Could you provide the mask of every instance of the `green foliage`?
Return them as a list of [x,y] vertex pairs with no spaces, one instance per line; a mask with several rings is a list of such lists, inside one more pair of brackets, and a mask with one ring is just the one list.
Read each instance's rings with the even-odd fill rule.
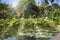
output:
[[[59,30],[57,30],[59,24],[60,25],[60,6],[58,4],[52,2],[54,2],[54,0],[50,0],[51,3],[52,5],[50,5],[48,4],[49,3],[48,0],[44,0],[45,3],[49,5],[46,5],[43,3],[44,5],[41,4],[40,6],[37,6],[34,0],[27,0],[27,1],[26,0],[21,0],[18,5],[18,7],[16,8],[16,12],[15,12],[15,10],[9,7],[9,5],[4,3],[0,3],[0,36],[5,36],[5,37],[14,36],[17,35],[18,33],[21,32],[21,30],[23,30],[24,33],[31,32],[31,31],[36,31],[37,30],[41,31],[41,30],[48,30],[48,32],[53,32],[56,31],[59,32]],[[22,29],[22,24],[24,26],[24,29]],[[22,19],[21,17],[23,17]],[[15,14],[15,13],[17,13]],[[19,16],[17,17],[17,16]],[[53,4],[52,3],[53,3]]]
[[21,15],[20,16],[20,17],[23,16],[26,18],[27,18],[34,17],[32,16],[38,17],[39,13],[39,8],[36,4],[34,0],[30,0],[24,1],[25,0],[20,0],[20,1],[17,8]]
[[20,19],[20,23],[21,21],[20,25],[21,24],[24,20],[24,26],[26,30],[31,30],[29,29],[33,30],[36,30],[36,27],[41,28],[39,29],[43,28],[41,29],[53,30],[53,31],[57,29],[55,29],[56,22],[52,19],[40,18],[33,19],[29,18],[30,19],[23,19],[23,21]]
[[[2,3],[0,3],[0,37],[4,37],[2,36],[7,37],[8,37],[8,35],[12,36],[14,32],[11,30],[13,25],[16,21],[17,20],[13,17],[15,16],[12,16],[13,12],[11,10],[8,6],[8,4]],[[13,30],[15,31],[17,30]],[[11,32],[11,33],[10,34],[10,32]],[[15,32],[15,33],[16,33],[17,32]]]
[[5,19],[14,17],[13,13],[14,14],[15,14],[13,9],[13,11],[12,13],[12,9],[8,7],[9,5],[5,3],[0,3],[0,19],[3,19],[1,18]]

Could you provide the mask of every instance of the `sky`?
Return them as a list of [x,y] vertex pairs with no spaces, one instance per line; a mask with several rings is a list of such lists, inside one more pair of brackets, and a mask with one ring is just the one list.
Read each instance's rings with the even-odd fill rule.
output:
[[[2,2],[4,2],[8,4],[12,4],[12,7],[14,7],[18,4],[19,0],[2,0]],[[36,3],[40,1],[41,0],[35,0],[36,2]],[[58,0],[58,4],[60,5],[60,0]],[[55,3],[57,3],[57,0],[55,0]]]
[[4,2],[8,4],[12,4],[12,7],[14,7],[18,4],[19,0],[2,0],[2,2]]

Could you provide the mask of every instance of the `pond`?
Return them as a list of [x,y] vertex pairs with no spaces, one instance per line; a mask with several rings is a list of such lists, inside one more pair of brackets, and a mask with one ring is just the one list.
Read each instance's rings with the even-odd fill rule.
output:
[[12,37],[12,36],[5,39],[1,38],[3,39],[0,39],[1,40],[49,40],[52,36],[53,33],[50,33],[37,31],[36,33],[34,32],[30,33],[32,32],[29,32],[25,33],[19,32],[17,37],[15,36]]
[[6,39],[0,39],[1,40],[47,40],[47,38],[39,37],[41,38],[35,38],[33,35],[32,37],[28,36],[19,36],[18,38],[14,37],[9,37]]
[[16,40],[16,37],[9,37],[5,39],[5,38],[0,39],[1,40]]

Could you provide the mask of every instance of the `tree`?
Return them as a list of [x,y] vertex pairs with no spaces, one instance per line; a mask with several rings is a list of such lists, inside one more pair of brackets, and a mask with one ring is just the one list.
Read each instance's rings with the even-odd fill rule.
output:
[[[0,37],[6,37],[14,35],[11,33],[12,31],[10,31],[14,25],[14,24],[16,21],[15,17],[14,16],[16,15],[12,15],[15,13],[11,11],[15,11],[13,9],[9,8],[9,5],[5,3],[0,3]],[[15,27],[13,28],[15,29]],[[7,34],[8,32],[8,36]],[[14,30],[14,31],[15,31],[16,30]],[[14,33],[15,32],[13,32],[13,33]]]
[[[47,4],[45,5],[50,4],[51,3],[51,4],[56,0],[43,0],[43,4]],[[49,2],[50,2],[50,3],[49,3]]]
[[[35,16],[36,18],[39,14],[38,15],[39,9],[39,8],[40,7],[36,6],[36,4],[34,0],[26,0],[28,1],[24,1],[22,2],[20,1],[19,7],[18,7],[21,14],[24,15],[25,18],[29,17],[27,18]],[[20,7],[20,5],[21,5],[21,6]],[[22,11],[21,12],[21,10],[22,10]]]
[[4,3],[0,3],[0,17],[1,15],[0,19],[3,18],[7,18],[8,14],[7,16],[8,11],[6,10],[8,5],[7,5]]
[[49,0],[51,3],[51,5],[54,1],[55,0]]
[[49,4],[48,0],[43,0],[42,3],[44,5],[48,5]]

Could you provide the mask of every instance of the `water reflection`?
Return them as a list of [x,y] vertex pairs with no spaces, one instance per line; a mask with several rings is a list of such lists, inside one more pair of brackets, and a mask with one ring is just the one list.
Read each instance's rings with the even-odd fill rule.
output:
[[11,38],[7,38],[10,40],[16,40],[16,37],[9,37]]
[[52,37],[52,33],[48,33],[44,32],[36,31],[36,34],[35,32],[29,33],[31,32],[25,33],[21,33],[20,31],[17,35],[19,36],[8,37],[7,39],[2,39],[4,38],[0,39],[1,40],[47,40],[51,38]]
[[0,39],[1,40],[16,40],[16,37],[9,37],[6,39]]

